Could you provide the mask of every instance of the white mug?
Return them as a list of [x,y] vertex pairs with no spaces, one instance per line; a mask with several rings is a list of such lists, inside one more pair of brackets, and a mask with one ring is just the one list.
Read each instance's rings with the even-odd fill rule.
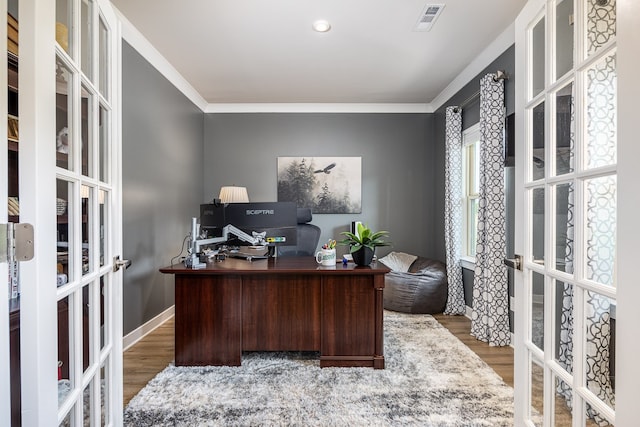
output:
[[322,249],[316,253],[316,262],[324,266],[335,266],[336,262],[336,253],[335,249]]

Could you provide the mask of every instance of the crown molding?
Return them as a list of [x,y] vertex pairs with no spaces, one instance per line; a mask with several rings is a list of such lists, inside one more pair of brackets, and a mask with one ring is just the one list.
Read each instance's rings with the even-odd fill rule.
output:
[[218,103],[209,103],[205,109],[205,113],[430,113],[434,111],[429,104],[415,103],[398,104],[386,103]]
[[207,109],[208,103],[198,92],[142,34],[113,4],[112,6],[121,22],[122,34],[122,38],[128,43],[163,76],[197,106],[203,112]]

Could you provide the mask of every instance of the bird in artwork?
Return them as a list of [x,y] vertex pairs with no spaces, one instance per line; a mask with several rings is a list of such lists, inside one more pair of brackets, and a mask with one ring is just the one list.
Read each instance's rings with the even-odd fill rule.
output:
[[336,163],[331,163],[323,169],[319,169],[314,171],[314,173],[321,173],[330,174],[332,169],[336,166]]

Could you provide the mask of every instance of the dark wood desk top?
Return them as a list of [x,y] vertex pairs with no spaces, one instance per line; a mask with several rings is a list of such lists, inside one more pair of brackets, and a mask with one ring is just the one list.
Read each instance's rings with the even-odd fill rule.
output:
[[207,263],[206,267],[201,269],[186,268],[182,263],[161,268],[160,272],[169,274],[210,275],[224,274],[228,275],[253,273],[266,274],[299,274],[303,272],[316,272],[320,274],[335,275],[353,274],[364,275],[376,275],[389,273],[390,269],[380,263],[374,262],[369,266],[358,266],[351,262],[344,266],[341,261],[334,266],[320,266],[313,257],[281,257],[249,261],[242,259],[228,258],[223,261],[214,261]]

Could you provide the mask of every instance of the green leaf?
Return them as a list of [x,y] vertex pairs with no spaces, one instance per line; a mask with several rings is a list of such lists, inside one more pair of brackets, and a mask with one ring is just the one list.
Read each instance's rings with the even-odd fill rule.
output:
[[360,244],[355,244],[350,247],[350,253],[352,253],[356,252],[362,248],[364,246]]
[[388,236],[389,232],[385,231],[372,232],[372,230],[362,223],[358,223],[357,230],[357,234],[347,231],[339,233],[346,237],[338,243],[342,245],[349,245],[352,253],[364,247],[367,247],[373,250],[378,246],[390,246],[389,242],[383,240]]

